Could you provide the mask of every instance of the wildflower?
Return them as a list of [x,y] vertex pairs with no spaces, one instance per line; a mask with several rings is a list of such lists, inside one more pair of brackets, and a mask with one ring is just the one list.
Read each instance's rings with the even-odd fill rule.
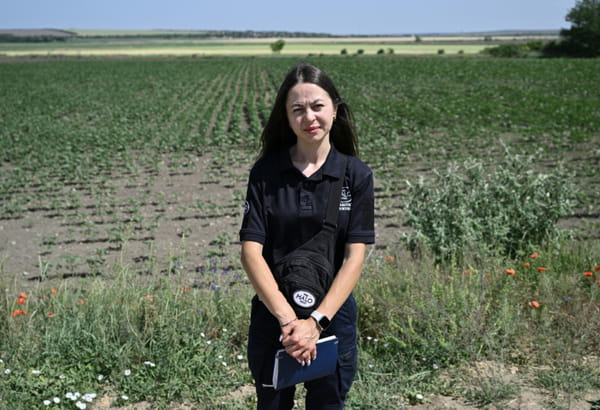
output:
[[183,289],[184,292],[188,292],[190,291],[190,287],[188,286],[184,286]]
[[50,400],[44,400],[43,403],[45,406],[50,406],[51,402]]
[[97,379],[98,381],[102,381],[104,379],[104,375],[100,374],[97,376]]
[[28,297],[26,293],[22,292],[20,293],[19,293],[18,297],[24,299],[26,299]]
[[237,359],[239,360],[243,360],[244,358],[244,356],[240,354],[241,355],[237,355]]
[[130,376],[131,375],[131,371],[130,369],[126,369],[124,372],[125,377],[126,376]]
[[152,362],[148,361],[145,361],[144,364],[145,365],[152,367],[153,367],[157,366]]
[[537,308],[536,309],[540,307],[540,303],[534,300],[535,301],[531,301],[530,304],[533,308]]
[[539,255],[538,253],[534,253],[530,255],[531,259],[536,259]]
[[506,274],[511,275],[515,275],[516,271],[513,269],[507,269],[505,270]]
[[424,398],[424,396],[423,395],[418,393],[418,394],[415,395],[415,398],[418,400],[423,400]]
[[600,271],[600,266],[597,266],[595,267],[594,268],[595,271]]
[[596,280],[595,283],[595,284],[600,285],[600,278]]
[[593,276],[593,272],[589,271],[585,272],[584,272],[583,276],[586,277],[591,277]]
[[31,371],[32,374],[37,375],[41,374],[42,372],[39,370],[38,370],[35,369]]
[[54,396],[53,401],[55,404],[59,404],[61,401],[59,397],[55,397]]
[[466,269],[464,272],[464,274],[469,275],[473,274],[471,273],[473,272],[469,269]]
[[81,300],[77,302],[77,305],[81,305],[80,306],[85,304],[86,303],[82,300]]
[[20,310],[14,310],[12,313],[12,317],[18,317],[16,316],[20,315]]
[[531,266],[529,262],[526,262],[522,264],[523,267],[528,268]]
[[88,406],[84,403],[80,401],[77,401],[75,404],[78,409],[86,409],[87,407]]
[[54,313],[50,312],[46,315],[50,318],[54,317]]
[[222,362],[222,365],[225,367],[227,367],[227,363],[226,362]]
[[538,272],[542,272],[547,271],[547,268],[543,267],[538,267],[537,270]]
[[25,299],[24,298],[20,298],[18,299],[17,299],[16,303],[18,304],[22,304],[21,305],[26,303]]
[[62,374],[60,376],[59,374],[59,379],[62,380],[66,379],[66,376]]
[[82,396],[83,401],[90,402],[90,403],[95,399],[97,395],[94,393],[87,393]]
[[19,314],[24,315],[25,315],[29,312],[26,310],[21,310],[20,309]]
[[52,294],[54,295],[58,293],[57,289],[56,288],[52,288],[51,290],[51,294]]
[[129,397],[127,395],[123,395],[122,394],[121,399],[127,401],[125,400],[129,400]]
[[393,262],[395,259],[396,258],[392,255],[388,256],[387,256],[383,259],[388,262]]
[[5,369],[4,372],[7,376],[8,375],[11,373],[11,370],[9,369]]

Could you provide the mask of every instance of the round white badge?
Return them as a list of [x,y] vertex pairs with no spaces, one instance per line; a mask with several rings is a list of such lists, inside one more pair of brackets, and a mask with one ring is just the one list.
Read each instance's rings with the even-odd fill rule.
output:
[[307,308],[311,307],[315,305],[316,299],[314,295],[307,291],[303,290],[299,290],[295,292],[294,291],[293,298],[294,302],[298,305],[302,307]]

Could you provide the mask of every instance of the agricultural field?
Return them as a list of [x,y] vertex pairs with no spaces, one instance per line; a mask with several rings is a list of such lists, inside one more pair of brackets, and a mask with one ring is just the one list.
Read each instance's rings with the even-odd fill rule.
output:
[[[119,282],[125,269],[132,280],[150,284],[155,278],[176,278],[187,290],[249,289],[238,259],[238,236],[247,175],[257,153],[260,133],[282,77],[299,58],[281,57],[59,58],[4,59],[0,61],[0,281],[7,292],[30,291],[42,286],[61,289],[67,282],[79,286],[87,281]],[[573,231],[573,242],[597,251],[600,237],[600,65],[597,60],[499,60],[481,57],[451,56],[405,57],[393,55],[373,56],[313,56],[307,59],[330,73],[355,114],[359,132],[361,158],[372,167],[375,176],[377,244],[370,249],[367,264],[371,269],[404,253],[401,234],[405,233],[407,183],[426,178],[452,164],[480,160],[492,169],[501,163],[507,149],[514,153],[533,156],[537,172],[546,173],[564,166],[580,193],[574,212],[560,220],[560,225]]]
[[[263,56],[271,54],[270,44],[278,38],[226,38],[198,39],[181,37],[167,38],[146,38],[143,34],[138,37],[80,37],[63,42],[37,43],[0,43],[0,55],[15,57],[21,56],[108,56],[112,55],[145,56]],[[371,37],[367,38],[348,37],[346,38],[287,38],[285,46],[280,54],[289,56],[324,55],[339,55],[343,49],[349,54],[357,54],[359,49],[363,54],[389,53],[391,48],[394,54],[410,55],[437,54],[441,49],[446,54],[476,54],[485,48],[507,41],[514,41],[513,37],[505,39],[500,38],[493,42],[484,42],[482,38],[424,38],[422,42],[417,42],[411,37]]]

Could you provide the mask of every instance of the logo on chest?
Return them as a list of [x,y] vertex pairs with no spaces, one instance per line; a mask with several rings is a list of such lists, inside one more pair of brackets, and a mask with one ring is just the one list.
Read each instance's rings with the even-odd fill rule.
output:
[[340,203],[339,207],[339,211],[350,211],[351,209],[352,203],[352,199],[351,192],[349,188],[350,187],[343,187],[341,193]]

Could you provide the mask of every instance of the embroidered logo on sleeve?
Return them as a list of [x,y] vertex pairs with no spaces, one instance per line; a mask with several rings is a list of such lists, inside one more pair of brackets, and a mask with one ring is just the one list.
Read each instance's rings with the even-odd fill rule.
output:
[[248,201],[245,201],[244,206],[244,215],[248,214],[250,210],[250,205]]
[[351,192],[349,188],[350,187],[343,187],[341,193],[341,197],[340,202],[339,211],[350,211],[351,209],[352,203],[352,199]]

